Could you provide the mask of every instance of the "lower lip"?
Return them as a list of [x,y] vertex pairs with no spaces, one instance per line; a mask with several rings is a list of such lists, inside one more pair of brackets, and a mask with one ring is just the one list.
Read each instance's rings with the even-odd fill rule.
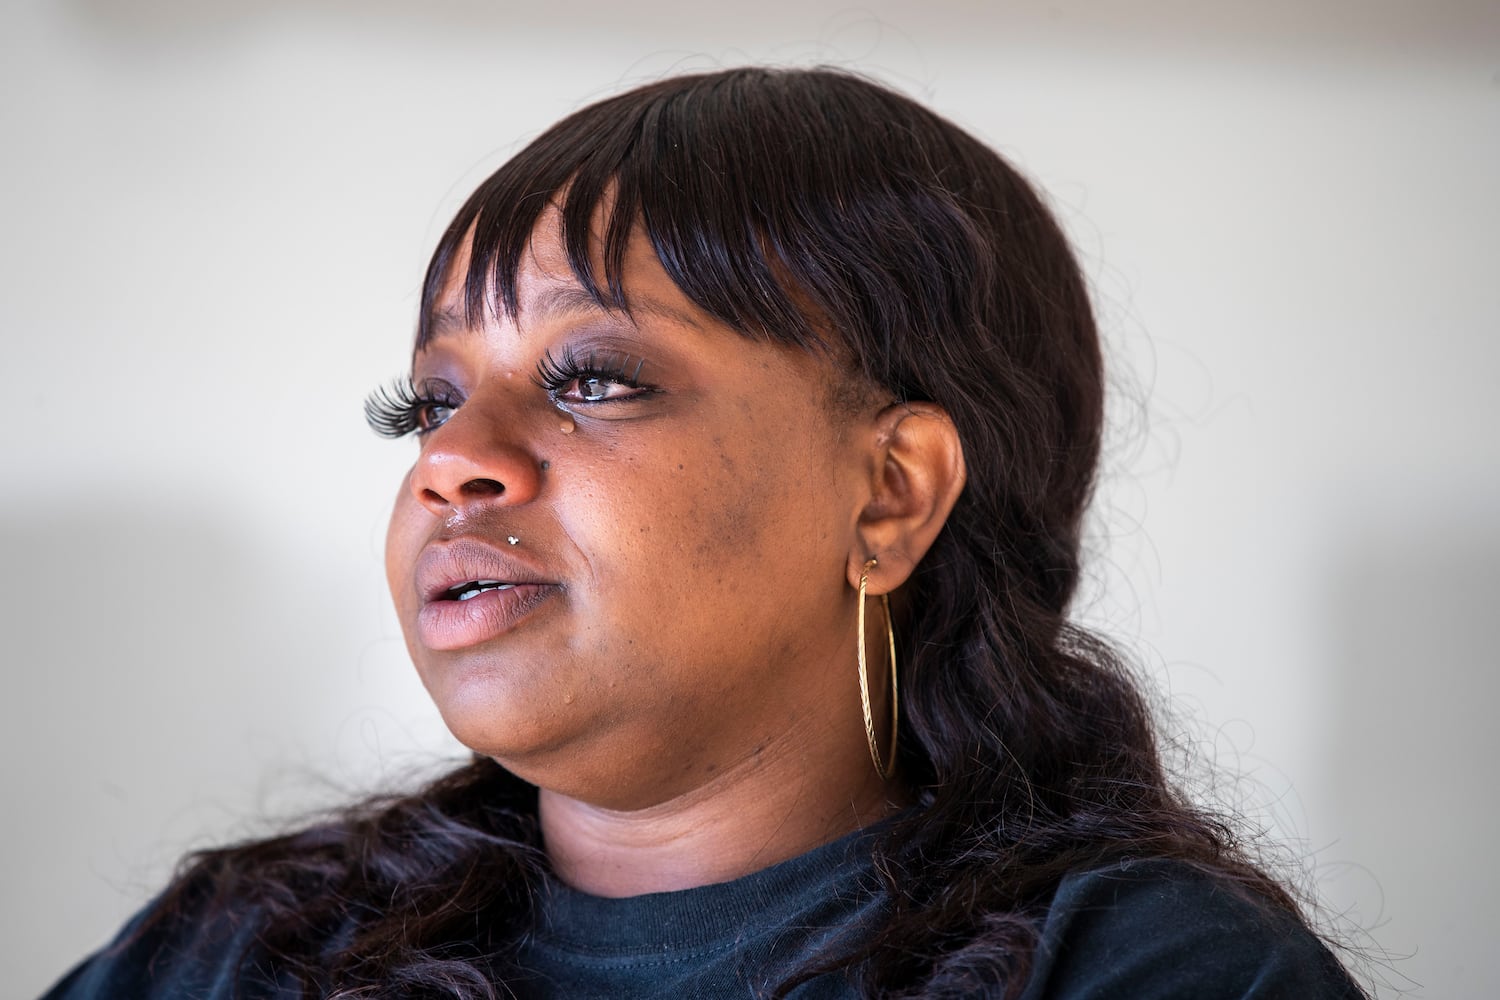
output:
[[423,645],[432,650],[454,650],[483,643],[514,629],[559,589],[554,585],[523,584],[504,590],[487,590],[466,601],[450,600],[431,601],[422,607],[417,617],[417,631]]

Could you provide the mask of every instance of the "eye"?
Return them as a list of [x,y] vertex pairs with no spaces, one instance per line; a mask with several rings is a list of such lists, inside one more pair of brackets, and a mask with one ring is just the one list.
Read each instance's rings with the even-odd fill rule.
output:
[[364,410],[367,422],[376,433],[388,438],[400,438],[410,433],[425,434],[444,424],[462,403],[462,395],[456,387],[442,379],[426,379],[419,386],[409,378],[401,378],[374,391],[365,399]]
[[418,404],[414,415],[418,433],[429,431],[445,423],[456,407],[438,401],[429,401]]
[[571,404],[588,404],[618,402],[650,394],[656,390],[640,382],[640,373],[646,362],[621,352],[590,352],[581,355],[569,348],[564,348],[557,356],[548,350],[538,364],[536,382],[555,402]]
[[573,401],[594,402],[627,396],[635,392],[639,387],[601,375],[585,375],[575,379],[569,384],[572,391],[555,393],[557,398]]

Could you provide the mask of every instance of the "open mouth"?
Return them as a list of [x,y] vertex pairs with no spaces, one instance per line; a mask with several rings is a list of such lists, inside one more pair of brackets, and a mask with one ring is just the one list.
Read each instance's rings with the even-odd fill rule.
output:
[[456,585],[443,592],[440,599],[451,601],[467,601],[487,591],[497,591],[513,589],[517,584],[504,582],[497,580],[475,580]]

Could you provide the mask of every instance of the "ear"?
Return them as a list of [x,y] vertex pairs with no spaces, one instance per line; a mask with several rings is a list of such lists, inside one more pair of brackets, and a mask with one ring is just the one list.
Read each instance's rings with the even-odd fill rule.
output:
[[964,486],[966,475],[961,443],[952,419],[943,408],[933,403],[909,402],[890,405],[875,417],[874,449],[870,471],[870,497],[859,516],[856,529],[857,549],[850,552],[847,570],[850,586],[856,588],[867,561],[873,556],[879,561],[869,575],[868,594],[890,593],[906,581],[936,539]]

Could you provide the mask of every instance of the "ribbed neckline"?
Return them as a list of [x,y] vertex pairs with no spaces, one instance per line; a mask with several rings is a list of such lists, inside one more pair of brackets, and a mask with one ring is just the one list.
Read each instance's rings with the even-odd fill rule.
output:
[[534,937],[548,946],[600,956],[637,953],[643,948],[702,949],[736,937],[744,927],[773,926],[806,906],[809,897],[867,898],[877,891],[868,845],[883,823],[856,831],[806,853],[735,880],[683,890],[619,898],[599,897],[575,890],[549,876],[538,899],[539,919]]

